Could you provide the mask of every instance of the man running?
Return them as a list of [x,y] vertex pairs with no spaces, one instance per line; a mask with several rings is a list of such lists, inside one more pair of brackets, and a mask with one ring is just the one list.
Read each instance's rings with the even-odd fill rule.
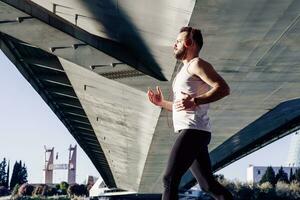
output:
[[164,187],[164,191],[162,197],[163,200],[178,200],[178,189],[181,178],[189,168],[199,184],[202,190],[209,193],[217,200],[231,200],[233,198],[230,192],[218,182],[214,179],[211,167],[211,163],[208,150],[208,145],[211,138],[211,130],[209,118],[207,114],[210,102],[214,102],[230,94],[230,88],[225,81],[214,69],[211,64],[198,57],[203,44],[203,38],[200,30],[189,27],[182,27],[177,37],[176,43],[174,45],[174,54],[177,59],[182,61],[184,65],[176,76],[172,84],[173,96],[173,101],[168,101],[164,99],[161,89],[157,86],[155,91],[149,89],[147,93],[150,101],[154,104],[172,112],[173,116],[174,131],[180,133],[172,148],[164,175],[163,179]]

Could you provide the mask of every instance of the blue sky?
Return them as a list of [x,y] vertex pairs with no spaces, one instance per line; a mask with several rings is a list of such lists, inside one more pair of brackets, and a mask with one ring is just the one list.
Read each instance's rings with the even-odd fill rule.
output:
[[[0,50],[0,64],[1,68],[0,79],[0,89],[1,93],[0,104],[0,161],[5,157],[10,160],[12,164],[17,160],[24,161],[28,169],[28,179],[30,183],[43,183],[44,145],[51,147],[55,147],[55,152],[59,152],[58,160],[55,160],[56,163],[66,163],[68,158],[68,148],[70,144],[77,144],[76,142],[68,131],[48,106],[8,59]],[[224,174],[226,178],[231,179],[246,180],[246,170],[249,164],[255,165],[266,166],[270,165],[277,166],[283,165],[286,161],[291,136],[287,136],[248,156],[232,164],[218,172]],[[89,159],[78,145],[77,170],[76,181],[81,184],[86,178],[87,175],[99,176],[99,174]],[[54,173],[54,182],[59,182],[67,179],[67,172],[62,170]]]

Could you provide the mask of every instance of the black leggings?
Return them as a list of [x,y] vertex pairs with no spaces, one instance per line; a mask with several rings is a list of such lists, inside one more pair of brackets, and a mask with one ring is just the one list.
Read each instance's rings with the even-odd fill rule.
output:
[[229,200],[233,199],[231,193],[224,187],[218,182],[214,179],[213,174],[211,168],[211,163],[208,151],[208,145],[210,141],[211,137],[211,133],[204,131],[192,129],[185,129],[180,131],[180,134],[176,140],[172,148],[166,169],[163,179],[164,187],[164,191],[162,196],[162,200],[178,200],[178,189],[180,182],[181,178],[184,174],[189,168],[199,184],[202,190],[209,193],[216,199],[222,199]]

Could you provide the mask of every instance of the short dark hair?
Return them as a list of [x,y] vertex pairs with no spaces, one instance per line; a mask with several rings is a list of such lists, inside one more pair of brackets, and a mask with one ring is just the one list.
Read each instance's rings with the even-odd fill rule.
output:
[[186,26],[188,27],[183,27],[180,29],[180,33],[183,32],[187,32],[187,37],[191,37],[195,43],[196,43],[199,48],[199,52],[200,51],[203,45],[203,39],[202,35],[201,30],[193,28],[194,27]]

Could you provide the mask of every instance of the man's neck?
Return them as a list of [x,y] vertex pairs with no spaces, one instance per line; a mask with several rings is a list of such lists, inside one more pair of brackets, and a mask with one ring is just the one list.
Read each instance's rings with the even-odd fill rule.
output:
[[185,59],[182,60],[183,63],[186,64],[188,63],[193,59],[199,56],[197,55],[199,54],[189,54],[191,55],[187,55]]

